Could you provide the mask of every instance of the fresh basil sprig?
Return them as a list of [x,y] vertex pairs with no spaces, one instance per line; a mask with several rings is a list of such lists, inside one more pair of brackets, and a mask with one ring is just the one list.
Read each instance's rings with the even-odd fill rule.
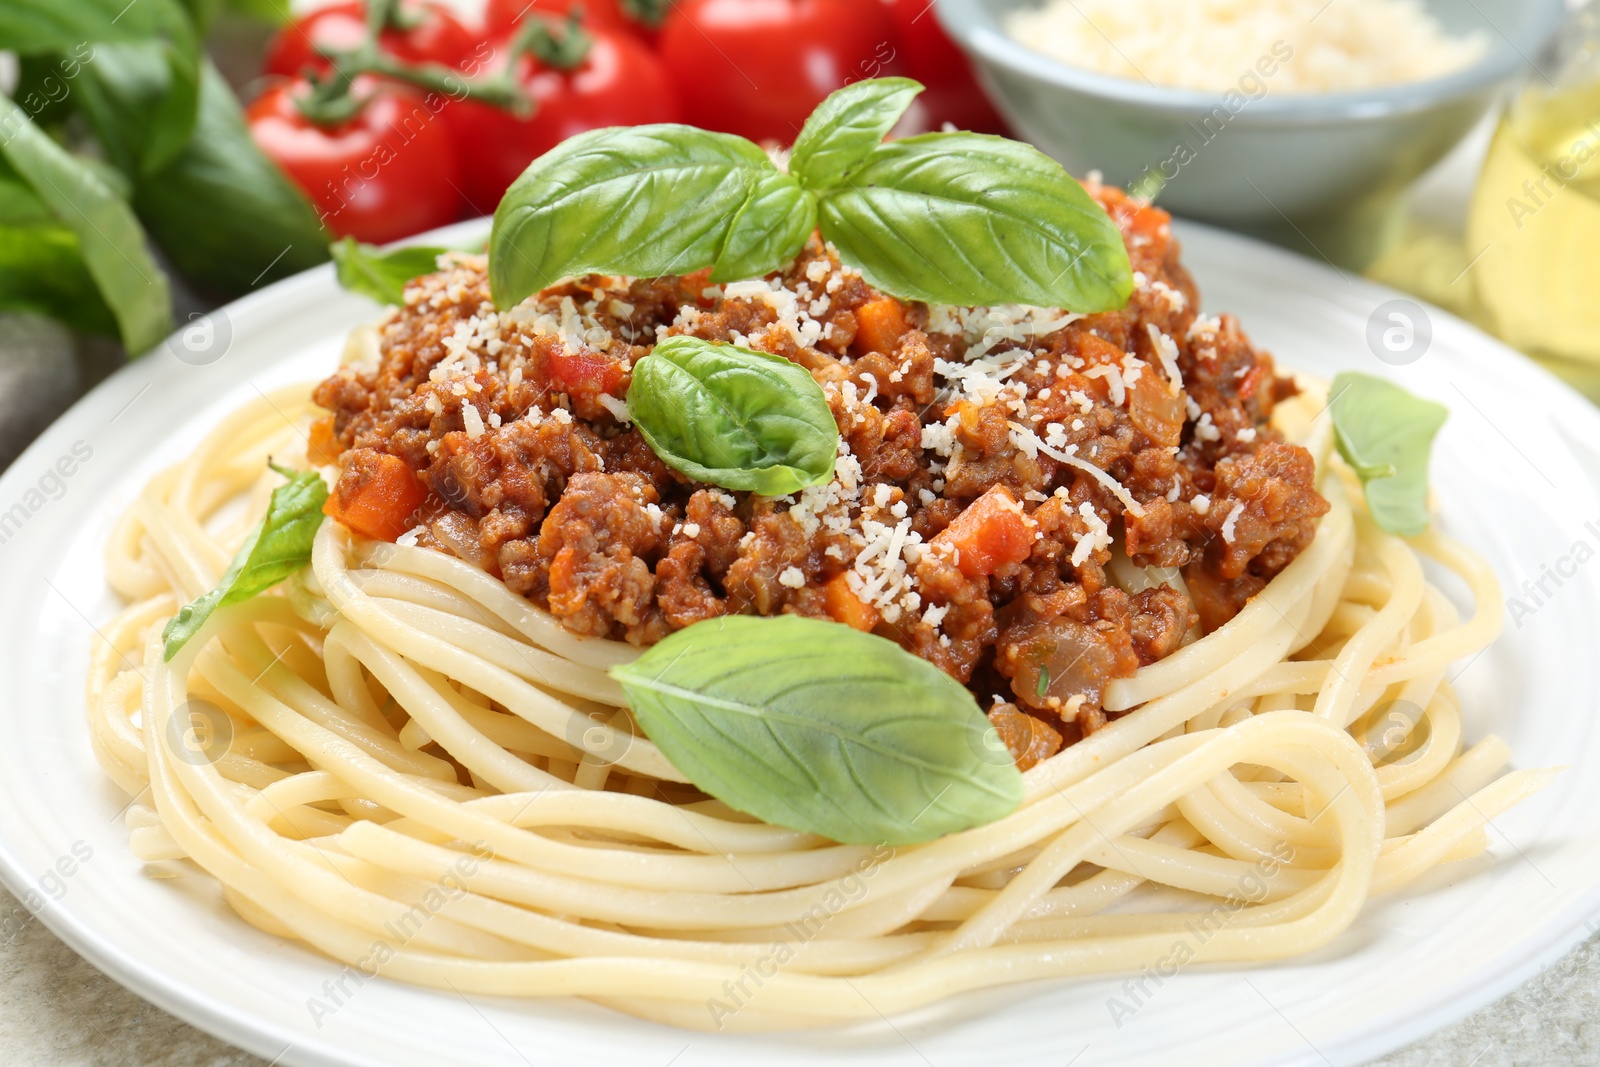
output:
[[1336,376],[1331,384],[1329,405],[1339,453],[1361,479],[1371,517],[1381,529],[1404,537],[1422,533],[1429,524],[1428,473],[1432,442],[1449,415],[1446,407],[1421,398],[1382,378],[1346,371]]
[[323,506],[329,496],[326,485],[315,471],[298,472],[273,465],[272,469],[288,479],[288,483],[273,490],[266,515],[248,537],[215,588],[183,607],[163,629],[164,660],[170,660],[217,609],[253,598],[288,577],[310,562],[313,540],[324,519]]
[[451,249],[435,246],[409,246],[386,251],[370,244],[359,243],[353,237],[345,237],[329,246],[335,266],[337,279],[342,288],[367,296],[381,304],[402,305],[405,285],[413,279],[436,270],[438,257]]
[[852,844],[914,844],[1002,818],[1020,805],[1024,782],[996,736],[967,689],[939,669],[884,639],[835,623],[794,616],[730,616],[698,623],[667,637],[634,662],[613,668],[639,726],[689,780],[707,793],[766,822]]
[[694,337],[678,336],[664,340],[635,365],[627,399],[629,414],[645,440],[665,463],[697,481],[768,496],[781,496],[832,480],[839,439],[837,425],[821,388],[806,369],[783,358],[727,344],[717,344]]
[[1022,303],[1088,313],[1123,307],[1132,291],[1129,259],[1115,222],[1060,165],[1031,146],[997,136],[959,132],[924,135],[881,145],[846,176],[845,183],[821,198],[821,231],[836,245],[843,260],[856,265],[873,286],[908,299],[963,305]]
[[[506,193],[495,214],[490,247],[490,281],[497,302],[506,308],[565,277],[590,272],[657,276],[719,266],[736,224],[762,230],[762,220],[744,215],[743,208],[777,171],[761,148],[739,137],[668,124],[602,129],[575,136],[535,160]],[[803,244],[804,234],[792,248],[766,247],[766,259],[792,258]],[[735,249],[754,243],[741,236]],[[737,257],[743,272],[749,252]]]
[[822,102],[808,118],[794,144],[790,158],[790,168],[809,189],[827,189],[843,184],[850,170],[858,165],[876,149],[924,87],[909,78],[893,77],[864,81],[849,89],[833,93]]
[[490,281],[496,303],[504,309],[567,276],[591,272],[655,277],[712,267],[714,281],[758,276],[781,268],[796,255],[815,226],[872,285],[909,299],[964,305],[1017,302],[1089,313],[1123,307],[1132,291],[1131,268],[1119,231],[1110,218],[1059,165],[1029,145],[975,134],[931,134],[885,145],[882,141],[922,86],[899,78],[860,81],[831,94],[807,121],[784,175],[757,146],[740,138],[671,124],[597,130],[575,137],[532,163],[511,187],[496,212],[490,247]]

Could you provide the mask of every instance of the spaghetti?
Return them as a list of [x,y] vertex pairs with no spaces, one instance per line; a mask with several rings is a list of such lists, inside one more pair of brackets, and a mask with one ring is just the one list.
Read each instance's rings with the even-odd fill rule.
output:
[[[999,821],[912,847],[848,846],[758,822],[698,793],[633,724],[606,669],[638,654],[625,643],[580,636],[487,573],[437,550],[362,540],[332,521],[318,532],[311,566],[276,591],[222,610],[199,638],[163,662],[161,623],[216,582],[277,479],[262,474],[267,457],[294,457],[314,410],[303,387],[261,398],[218,427],[187,459],[155,478],[117,526],[108,549],[108,578],[129,603],[94,654],[88,688],[94,751],[110,777],[140,801],[128,813],[134,853],[151,864],[188,858],[217,879],[240,916],[265,931],[299,940],[363,973],[472,994],[586,997],[631,1014],[699,1029],[754,1030],[825,1025],[905,1011],[975,988],[1039,978],[1134,970],[1171,958],[1176,935],[1202,921],[1209,936],[1184,942],[1183,962],[1266,961],[1309,952],[1344,932],[1369,896],[1402,888],[1436,865],[1483,852],[1486,821],[1549,783],[1552,771],[1503,772],[1511,753],[1495,736],[1468,746],[1446,666],[1489,645],[1499,628],[1497,583],[1481,558],[1435,531],[1407,541],[1382,533],[1363,512],[1310,393],[1279,405],[1274,422],[1315,457],[1319,492],[1331,503],[1311,543],[1226,625],[1106,688],[1103,706],[1122,715],[1026,772],[1023,805]],[[1423,556],[1458,574],[1476,605],[1467,619],[1423,573]],[[1187,893],[1190,904],[1158,912],[1124,906],[1160,887]]]

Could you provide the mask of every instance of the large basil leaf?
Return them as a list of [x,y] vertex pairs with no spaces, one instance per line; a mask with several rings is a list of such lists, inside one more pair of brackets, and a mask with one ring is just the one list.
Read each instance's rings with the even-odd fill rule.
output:
[[999,137],[967,133],[924,135],[882,145],[849,174],[845,185],[822,194],[820,213],[823,234],[836,245],[844,261],[859,269],[871,284],[902,297],[936,303],[967,305],[1022,303],[1090,313],[1123,307],[1132,291],[1131,266],[1116,224],[1058,164],[1031,146]]
[[81,248],[74,232],[60,223],[34,191],[0,158],[0,310],[31,312],[48,316],[83,331],[113,337],[118,336],[117,320],[102,298],[84,262]]
[[436,271],[438,257],[450,249],[433,246],[409,246],[387,251],[346,237],[330,246],[339,284],[346,289],[369,297],[383,304],[402,305],[405,285],[416,277]]
[[150,174],[167,166],[184,150],[194,132],[199,98],[199,69],[170,45],[158,41],[133,44],[103,44],[96,48],[93,62],[84,64],[79,82],[80,105],[111,162],[130,175]]
[[163,629],[164,659],[168,661],[199,631],[207,619],[219,608],[250,599],[298,571],[310,561],[314,538],[324,519],[322,508],[328,497],[327,486],[315,471],[299,472],[273,467],[289,481],[272,492],[266,516],[252,531],[215,588],[183,607]]
[[129,207],[92,168],[68,153],[34,125],[22,108],[8,98],[0,95],[0,153],[13,171],[57,221],[76,238],[85,268],[114,315],[122,341],[130,353],[139,354],[157,344],[170,330],[170,289],[166,276],[150,255],[143,230]]
[[1381,529],[1400,536],[1412,536],[1422,533],[1430,523],[1428,473],[1433,439],[1448,417],[1448,408],[1419,397],[1383,379],[1347,371],[1336,376],[1330,386],[1329,401],[1338,451],[1362,481],[1370,514]]
[[769,824],[820,834],[837,842],[860,844],[914,844],[999,819],[1016,809],[1023,796],[1023,780],[1011,761],[987,755],[1005,751],[970,693],[946,673],[887,640],[839,624],[794,616],[765,617],[731,616],[699,623],[666,638],[632,663],[612,669],[641,728],[691,782],[714,797]]
[[118,335],[118,322],[103,300],[85,264],[76,236],[64,227],[49,225],[18,227],[0,222],[0,310],[31,312],[48,316],[82,331],[114,337]]
[[635,365],[627,400],[630,417],[661,460],[693,479],[732,489],[779,497],[832,480],[839,433],[822,389],[805,369],[781,357],[679,335],[665,340]]
[[208,59],[201,66],[200,98],[194,135],[171,165],[136,179],[133,203],[168,257],[189,280],[224,295],[233,295],[328,261],[328,238],[308,200],[253,143],[236,97]]
[[565,277],[595,272],[650,276],[684,273],[719,263],[733,221],[758,185],[776,171],[764,151],[745,139],[674,124],[598,129],[572,138],[535,160],[510,188],[495,213],[490,249],[490,281],[496,304],[506,308]]
[[822,190],[840,184],[847,172],[865,159],[880,144],[924,87],[909,78],[891,77],[857,82],[831,93],[809,117],[794,144],[788,168],[808,189]]
[[714,265],[711,281],[720,282],[759,277],[793,260],[817,227],[816,199],[791,176],[774,171],[756,184],[747,200],[730,221],[724,245]]
[[188,13],[178,0],[7,0],[0,4],[0,48],[21,53],[67,52],[83,42],[133,42],[161,38],[173,43],[192,63],[198,52],[198,39]]

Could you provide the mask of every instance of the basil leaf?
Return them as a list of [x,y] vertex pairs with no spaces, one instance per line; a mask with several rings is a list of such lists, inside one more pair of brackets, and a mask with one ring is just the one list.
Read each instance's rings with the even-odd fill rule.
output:
[[778,497],[831,481],[840,435],[822,389],[805,369],[781,357],[686,336],[669,337],[635,365],[627,400],[630,416],[649,445],[665,463],[693,479],[731,489]]
[[414,278],[436,271],[438,257],[451,249],[432,246],[410,246],[387,251],[347,236],[330,246],[329,250],[335,263],[337,279],[345,289],[367,296],[380,303],[397,306],[402,304],[405,285]]
[[1446,407],[1419,397],[1384,379],[1345,371],[1336,376],[1330,386],[1330,407],[1338,451],[1362,481],[1369,510],[1379,528],[1402,537],[1421,534],[1430,524],[1428,470],[1433,439],[1448,417]]
[[68,153],[34,125],[22,108],[7,97],[0,95],[0,154],[64,228],[76,237],[85,267],[115,317],[123,343],[130,353],[138,354],[154,346],[169,332],[171,299],[168,279],[147,250],[145,234],[127,203],[115,194],[92,168]]
[[159,42],[145,42],[136,44],[104,44],[97,47],[93,62],[84,65],[79,87],[80,106],[111,162],[129,175],[149,174],[164,168],[180,155],[194,133],[200,91],[198,66],[169,45]]
[[116,319],[105,303],[85,265],[77,238],[70,230],[59,226],[11,226],[0,223],[0,310],[31,312],[53,318],[78,330],[115,338],[119,334]]
[[183,607],[163,629],[164,660],[168,661],[198,632],[209,617],[220,608],[252,598],[298,571],[310,561],[314,538],[324,519],[322,508],[328,497],[327,486],[315,471],[299,472],[272,466],[289,481],[273,491],[264,520],[255,527],[215,588]]
[[1000,137],[967,133],[927,134],[882,145],[849,174],[845,185],[821,194],[821,229],[847,263],[859,269],[871,284],[903,298],[956,305],[1019,303],[1090,313],[1124,307],[1133,287],[1129,260],[1117,225],[1056,162],[1032,147]]
[[747,200],[730,222],[724,246],[715,263],[711,280],[717,283],[759,277],[793,260],[817,227],[816,199],[791,176],[774,171],[758,182]]
[[199,109],[193,136],[172,164],[156,172],[136,177],[133,204],[169,259],[188,278],[222,295],[234,295],[328,261],[328,237],[309,201],[255,145],[231,88],[208,59],[201,65]]
[[177,0],[7,0],[0,4],[0,48],[23,53],[64,52],[84,42],[130,42],[161,38],[171,41],[192,62],[200,44],[187,12]]
[[925,86],[908,78],[892,77],[855,82],[830,94],[809,117],[794,144],[788,168],[808,189],[823,190],[840,184],[848,171],[860,163],[880,144]]
[[[761,148],[741,138],[672,123],[596,130],[573,137],[535,160],[512,185],[496,210],[490,246],[490,282],[496,304],[504,309],[566,277],[592,272],[653,276],[685,273],[720,262],[733,222],[759,184],[777,171]],[[749,259],[749,251],[735,251],[742,267]],[[760,248],[764,242],[741,240],[743,247]]]
[[984,754],[1005,751],[970,693],[947,674],[889,641],[840,624],[795,616],[764,617],[730,616],[698,623],[667,637],[634,662],[613,668],[639,726],[694,785],[733,807],[770,823],[853,844],[914,844],[1004,817],[1020,805],[1024,781],[1012,762]]

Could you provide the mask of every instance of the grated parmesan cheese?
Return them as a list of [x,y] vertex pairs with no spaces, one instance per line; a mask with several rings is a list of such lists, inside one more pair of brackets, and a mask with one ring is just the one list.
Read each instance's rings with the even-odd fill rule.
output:
[[1224,541],[1230,544],[1235,542],[1235,525],[1238,519],[1242,514],[1245,506],[1243,502],[1237,502],[1230,511],[1221,528],[1221,535]]

